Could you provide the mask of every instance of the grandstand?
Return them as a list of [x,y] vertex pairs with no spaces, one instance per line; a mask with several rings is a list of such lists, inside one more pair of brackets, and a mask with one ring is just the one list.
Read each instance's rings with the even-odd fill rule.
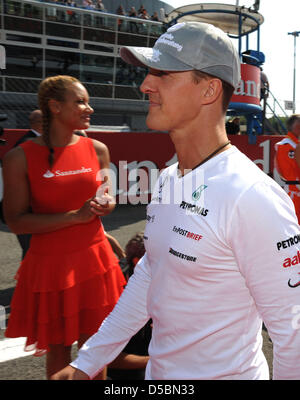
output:
[[42,79],[48,76],[60,74],[69,74],[81,80],[88,90],[91,98],[91,104],[95,111],[92,122],[93,125],[119,126],[126,125],[132,130],[146,130],[145,119],[147,104],[145,97],[138,89],[146,70],[126,65],[118,56],[120,45],[152,46],[164,29],[161,22],[116,15],[116,10],[121,2],[127,12],[131,5],[138,9],[142,3],[150,15],[155,11],[159,12],[163,8],[167,13],[173,9],[167,3],[157,0],[131,1],[103,0],[107,12],[85,9],[82,0],[76,0],[77,8],[51,2],[27,0],[0,0],[0,37],[6,53],[6,69],[0,70],[0,114],[6,114],[8,119],[0,124],[6,128],[28,128],[28,114],[37,107],[37,88]]

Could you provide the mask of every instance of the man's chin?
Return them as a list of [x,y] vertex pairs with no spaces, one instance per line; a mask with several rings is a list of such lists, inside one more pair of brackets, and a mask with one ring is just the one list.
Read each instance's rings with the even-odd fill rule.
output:
[[164,131],[169,130],[163,125],[165,124],[160,123],[154,118],[147,118],[146,120],[146,124],[149,129],[159,131]]

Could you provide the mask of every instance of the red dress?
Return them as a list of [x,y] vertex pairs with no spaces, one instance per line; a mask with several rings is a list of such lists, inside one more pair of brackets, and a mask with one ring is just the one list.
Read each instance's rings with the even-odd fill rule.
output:
[[[81,334],[92,334],[97,331],[102,321],[114,307],[126,283],[117,259],[105,235],[100,218],[95,217],[92,222],[75,225],[48,233],[32,234],[30,247],[17,273],[17,283],[11,305],[11,313],[5,335],[9,337],[27,337],[25,350],[37,349],[35,355],[43,354],[49,350],[49,344],[63,344],[67,346],[75,342]],[[55,147],[55,160],[51,172],[47,161],[49,152],[47,147],[28,141],[21,145],[26,155],[31,196],[31,205],[33,213],[40,214],[64,213],[70,210],[79,209],[85,201],[94,196],[101,182],[97,180],[99,164],[93,144],[89,138],[80,137],[75,144],[64,147]]]

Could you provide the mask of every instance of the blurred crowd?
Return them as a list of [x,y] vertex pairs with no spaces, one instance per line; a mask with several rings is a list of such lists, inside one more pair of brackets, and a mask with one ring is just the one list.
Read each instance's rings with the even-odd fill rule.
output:
[[[76,7],[104,12],[108,12],[102,0],[85,0],[81,1],[69,0],[39,0],[48,3],[55,3],[61,5],[65,5],[71,7]],[[155,21],[159,21],[159,17],[156,10],[151,17],[143,5],[141,5],[137,11],[133,5],[126,13],[126,11],[121,3],[116,11],[117,15],[129,16],[130,17],[150,20]]]

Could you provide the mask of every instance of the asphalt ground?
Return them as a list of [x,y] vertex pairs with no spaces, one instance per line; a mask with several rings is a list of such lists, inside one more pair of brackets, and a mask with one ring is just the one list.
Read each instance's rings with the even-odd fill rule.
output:
[[[6,225],[0,223],[0,306],[5,306],[6,316],[9,317],[10,310],[9,306],[15,285],[14,277],[19,265],[21,257],[21,249],[15,235],[11,233]],[[124,249],[129,239],[138,232],[144,229],[146,220],[146,205],[118,205],[113,213],[103,218],[103,223],[105,230],[114,236]],[[45,380],[45,356],[39,357],[29,356],[15,359],[8,361],[0,362],[0,380]],[[270,373],[272,373],[272,344],[265,329],[263,335],[264,342],[263,349],[270,368]],[[0,328],[0,345],[4,337],[4,329]],[[76,347],[74,344],[72,352],[72,358],[76,356]]]

